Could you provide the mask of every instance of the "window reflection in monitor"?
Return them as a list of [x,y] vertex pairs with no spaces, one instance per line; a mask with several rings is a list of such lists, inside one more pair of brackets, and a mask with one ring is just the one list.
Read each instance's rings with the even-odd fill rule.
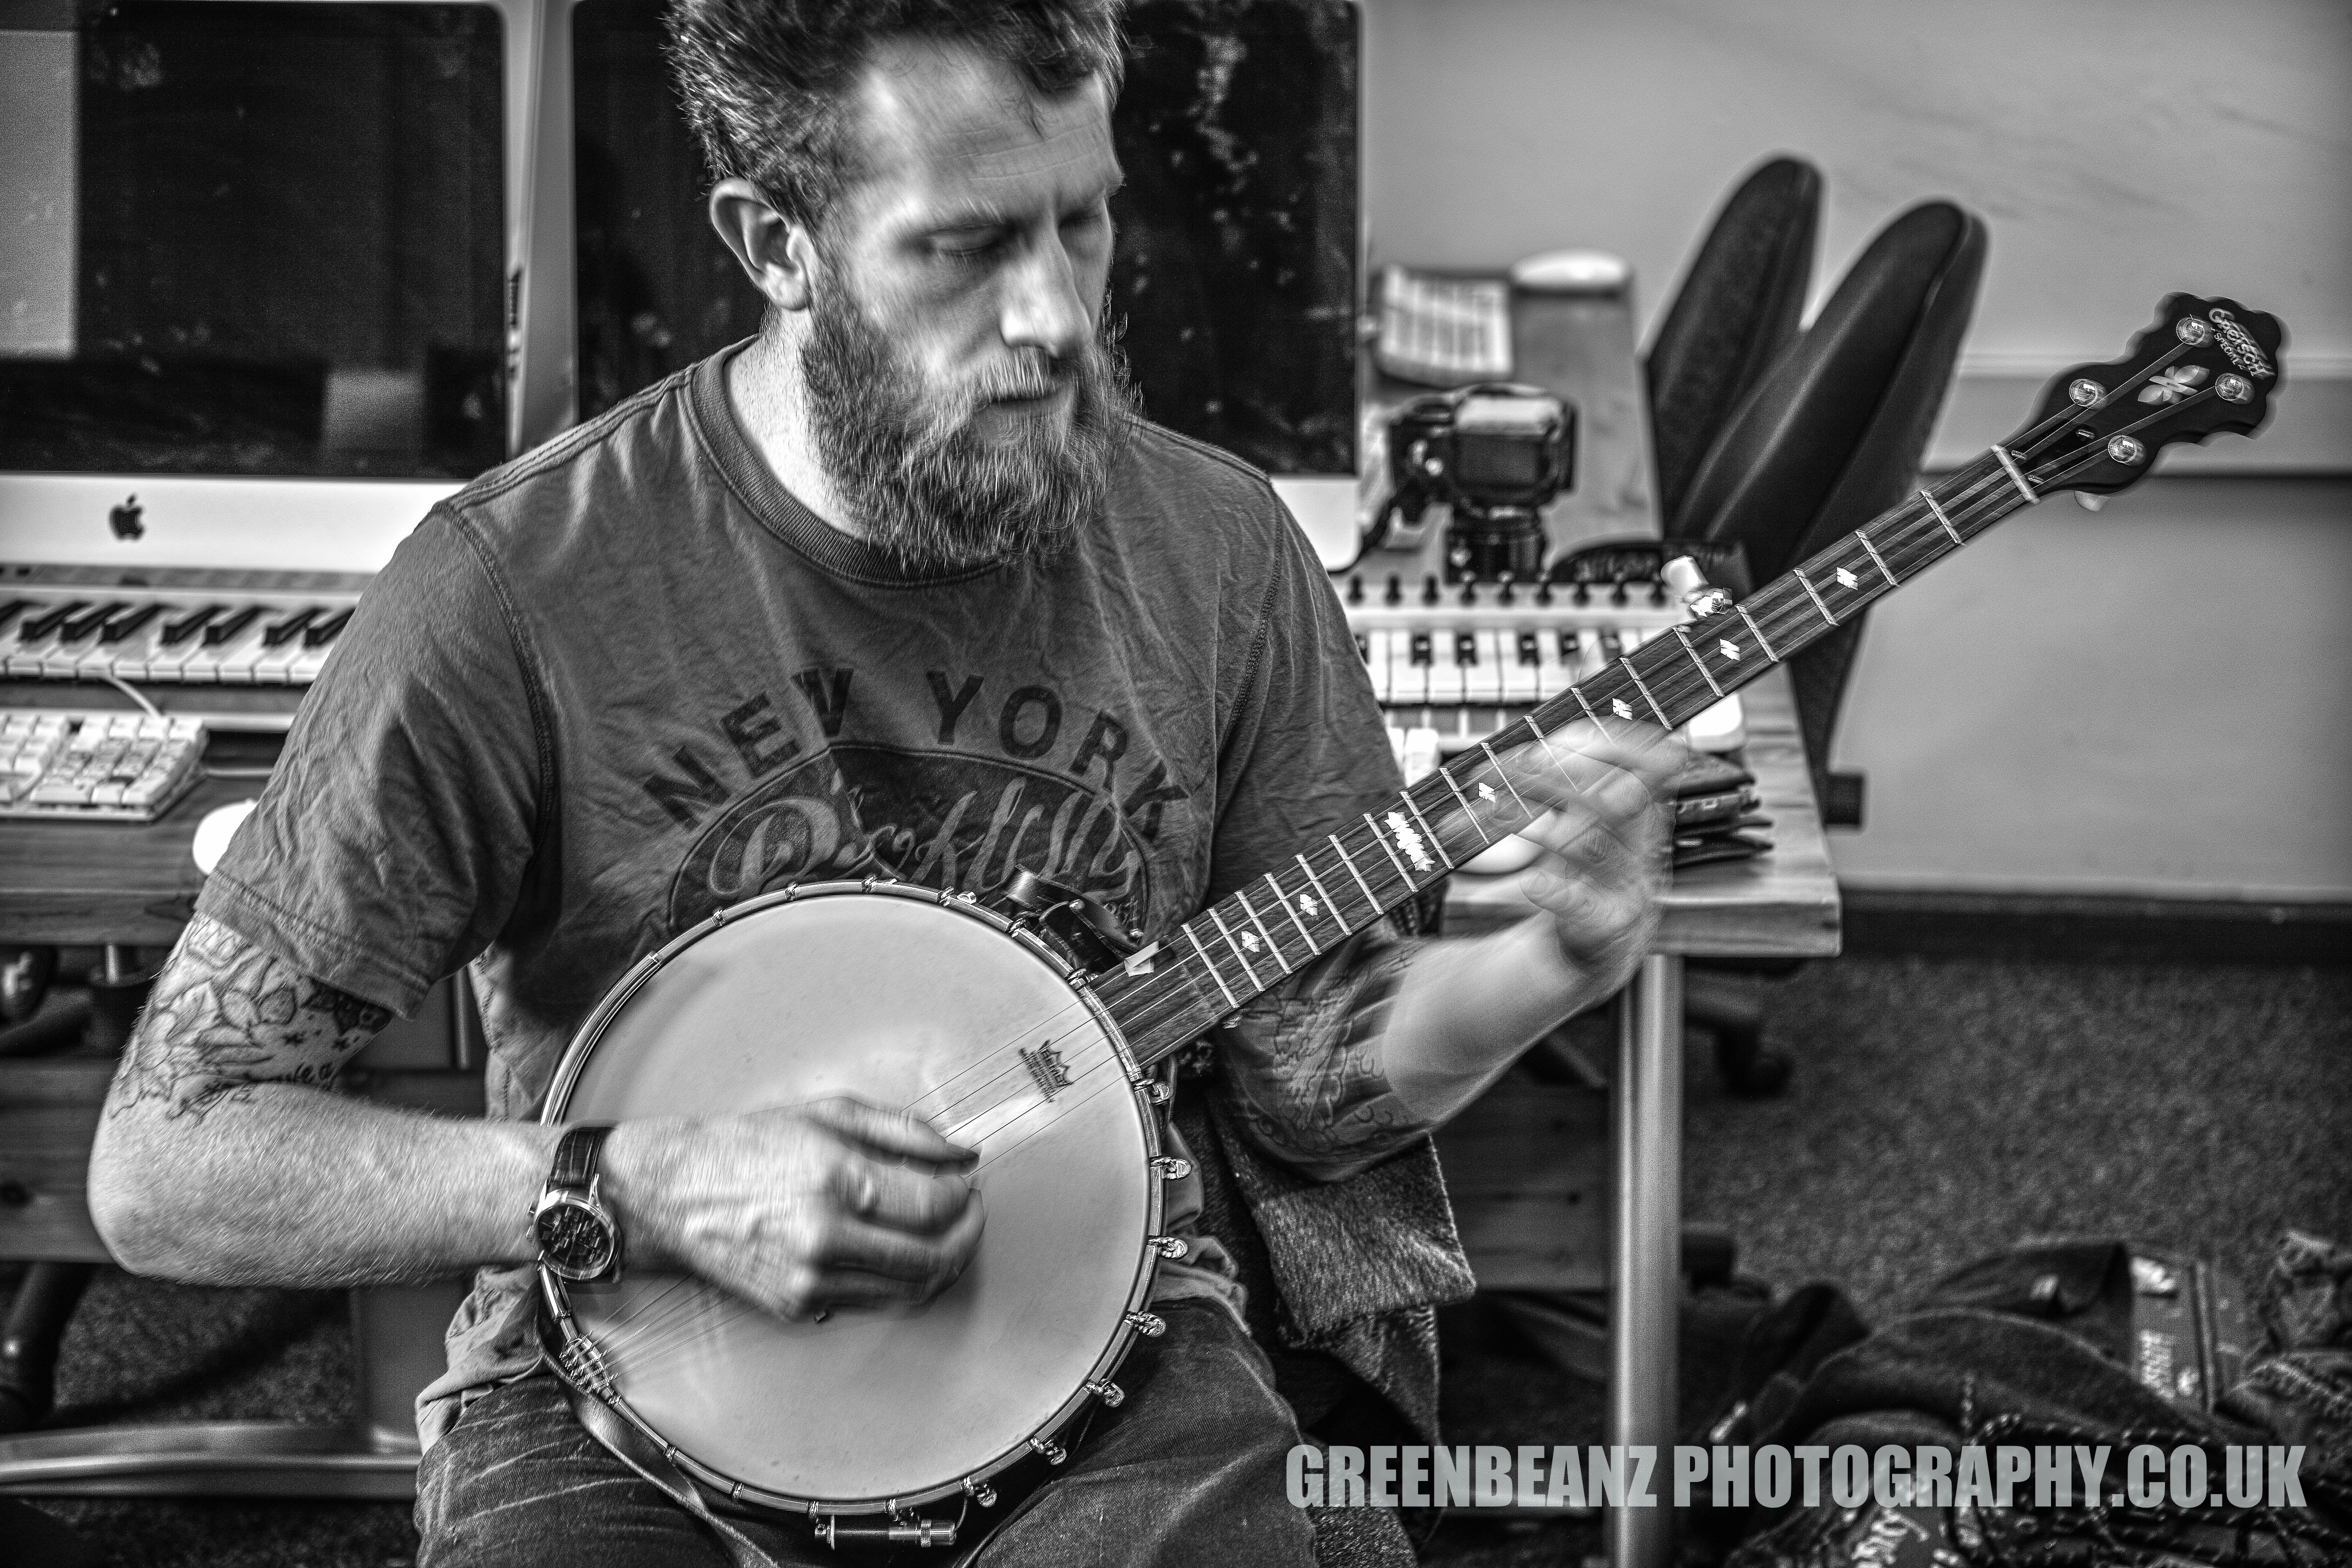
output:
[[[1132,47],[1113,132],[1128,185],[1114,204],[1119,236],[1109,299],[1148,415],[1172,428],[1232,451],[1273,475],[1304,521],[1337,509],[1343,528],[1353,525],[1358,232],[1356,11],[1341,0],[1142,0],[1125,14]],[[677,368],[756,331],[761,304],[710,228],[703,205],[711,178],[677,110],[660,57],[657,0],[579,0],[571,26],[578,415],[590,417]]]
[[[108,5],[0,0],[0,100],[10,103],[10,154],[0,166],[0,558],[43,555],[64,527],[68,559],[103,559],[110,541],[95,521],[131,492],[165,533],[184,513],[275,515],[298,496],[311,521],[284,514],[278,565],[299,563],[305,532],[329,535],[360,511],[413,523],[429,500],[505,457],[505,37],[500,10],[488,5],[246,0],[128,0]],[[196,564],[224,563],[209,543]]]

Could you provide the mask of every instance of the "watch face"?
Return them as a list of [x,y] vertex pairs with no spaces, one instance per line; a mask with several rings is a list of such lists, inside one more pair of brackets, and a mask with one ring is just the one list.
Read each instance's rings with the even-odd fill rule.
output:
[[608,1223],[578,1201],[561,1201],[549,1205],[537,1216],[537,1233],[543,1257],[562,1272],[579,1278],[589,1278],[605,1271],[613,1260],[614,1236]]

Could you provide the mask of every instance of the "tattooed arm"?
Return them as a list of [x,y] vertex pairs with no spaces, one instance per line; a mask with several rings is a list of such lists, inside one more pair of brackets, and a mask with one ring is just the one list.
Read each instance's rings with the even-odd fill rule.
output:
[[556,1130],[525,1124],[435,1118],[329,1093],[341,1067],[390,1020],[387,1010],[303,975],[208,917],[197,916],[167,963],[127,1049],[107,1102],[90,1163],[89,1201],[103,1238],[125,1267],[203,1283],[325,1286],[432,1278],[488,1262],[532,1257],[528,1208],[549,1165]]
[[[385,1011],[305,976],[215,921],[198,916],[166,966],[110,1092],[89,1168],[89,1204],[102,1237],[126,1268],[202,1283],[330,1286],[426,1279],[537,1256],[529,1218],[562,1130],[540,1124],[430,1117],[328,1092],[336,1072],[389,1018]],[[686,1268],[768,1310],[802,1318],[841,1305],[921,1301],[953,1282],[976,1248],[985,1211],[962,1177],[971,1155],[906,1114],[838,1099],[706,1120],[649,1118],[620,1123],[606,1142],[601,1179],[635,1265]]]

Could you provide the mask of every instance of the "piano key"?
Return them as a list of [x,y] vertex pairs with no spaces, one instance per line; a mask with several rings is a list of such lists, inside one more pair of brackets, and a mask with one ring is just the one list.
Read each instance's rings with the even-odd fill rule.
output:
[[206,647],[219,647],[237,638],[263,615],[263,608],[258,605],[248,605],[215,620],[204,627],[203,639]]
[[5,631],[7,626],[20,613],[37,608],[43,601],[22,598],[17,598],[0,607],[0,631]]
[[1465,700],[1465,666],[1451,659],[1433,662],[1428,668],[1428,701],[1433,705],[1457,705]]
[[19,643],[27,643],[47,639],[69,619],[90,607],[90,601],[79,600],[58,605],[42,614],[27,617],[19,629]]
[[1539,640],[1532,633],[1521,633],[1514,639],[1511,657],[1502,668],[1502,696],[1507,702],[1532,702],[1538,696],[1539,663]]
[[106,644],[121,644],[162,614],[163,606],[159,603],[151,603],[143,606],[134,606],[106,623],[100,629],[100,641]]
[[327,647],[341,632],[352,617],[354,610],[351,607],[346,607],[312,623],[304,630],[303,637],[306,647],[316,648]]
[[184,667],[184,679],[212,679],[224,684],[254,684],[254,668],[267,650],[263,639],[265,624],[257,619],[248,622],[239,635],[218,645],[210,644],[211,629],[206,632],[207,646],[201,656]]
[[95,634],[109,621],[118,615],[133,607],[130,601],[114,601],[67,619],[58,628],[62,642],[72,643]]
[[1465,698],[1472,702],[1498,703],[1502,700],[1504,677],[1507,666],[1501,648],[1501,632],[1491,628],[1482,628],[1474,635],[1474,661],[1465,671]]
[[1391,633],[1385,630],[1375,630],[1363,635],[1367,668],[1376,700],[1384,703],[1390,700],[1391,687]]
[[228,606],[217,604],[205,606],[186,616],[169,622],[164,628],[162,638],[164,647],[174,647],[192,638],[215,617],[226,613]]
[[267,626],[264,633],[265,647],[276,648],[295,638],[323,613],[319,607],[306,608],[285,619],[277,622]]

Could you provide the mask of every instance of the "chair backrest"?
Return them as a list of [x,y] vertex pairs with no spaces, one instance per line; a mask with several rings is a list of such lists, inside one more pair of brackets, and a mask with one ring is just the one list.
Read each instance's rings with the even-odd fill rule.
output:
[[1752,169],[1720,207],[1661,322],[1644,362],[1659,486],[1660,514],[1670,535],[1688,532],[1675,526],[1684,497],[1704,457],[1745,395],[1795,335],[1813,268],[1822,179],[1811,163],[1783,155]]
[[[1677,533],[1740,544],[1759,585],[1900,500],[1913,488],[1969,321],[1986,253],[1986,228],[1974,216],[1948,202],[1931,200],[1903,212],[1871,239],[1811,324],[1757,382],[1707,453],[1686,494]],[[1790,661],[1800,713],[1818,788],[1828,770],[1836,713],[1860,639],[1858,616]]]

